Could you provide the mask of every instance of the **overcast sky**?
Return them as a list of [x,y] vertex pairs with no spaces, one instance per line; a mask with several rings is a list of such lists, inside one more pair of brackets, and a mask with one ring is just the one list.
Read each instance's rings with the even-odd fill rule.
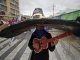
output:
[[62,10],[73,9],[80,9],[80,0],[20,0],[20,5],[19,3],[20,7],[20,10],[21,14],[28,15],[32,15],[34,9],[37,8],[42,8],[45,16],[48,16],[53,14],[53,5],[54,3],[54,7],[55,11],[54,9],[55,13],[56,13]]

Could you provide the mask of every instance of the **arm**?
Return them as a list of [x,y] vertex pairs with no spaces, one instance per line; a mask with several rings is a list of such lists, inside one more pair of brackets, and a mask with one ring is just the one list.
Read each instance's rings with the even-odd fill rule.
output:
[[[55,47],[55,44],[54,43],[50,43],[48,44],[48,48],[50,51],[54,51]],[[51,34],[49,32],[48,37],[48,39],[52,38]]]
[[34,35],[32,34],[30,39],[28,45],[31,50],[34,50],[33,45],[33,43]]

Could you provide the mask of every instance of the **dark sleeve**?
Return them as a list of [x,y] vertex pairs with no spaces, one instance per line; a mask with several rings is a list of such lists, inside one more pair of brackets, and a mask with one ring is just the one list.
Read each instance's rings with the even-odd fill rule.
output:
[[30,39],[28,45],[31,50],[34,50],[33,45],[33,43],[34,35],[32,34]]
[[[55,47],[55,45],[53,46],[52,47],[50,42],[48,45],[48,48],[51,52],[54,51]],[[49,32],[48,35],[48,39],[52,38],[51,34]]]

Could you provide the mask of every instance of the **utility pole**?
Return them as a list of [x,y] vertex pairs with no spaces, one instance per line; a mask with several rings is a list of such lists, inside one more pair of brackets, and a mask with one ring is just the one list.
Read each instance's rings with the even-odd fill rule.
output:
[[54,15],[54,3],[53,5],[53,17]]

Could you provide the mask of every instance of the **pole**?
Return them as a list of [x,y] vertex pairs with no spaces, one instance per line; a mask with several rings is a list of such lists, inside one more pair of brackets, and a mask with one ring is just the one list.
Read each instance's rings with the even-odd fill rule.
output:
[[53,5],[53,17],[54,15],[54,3]]

